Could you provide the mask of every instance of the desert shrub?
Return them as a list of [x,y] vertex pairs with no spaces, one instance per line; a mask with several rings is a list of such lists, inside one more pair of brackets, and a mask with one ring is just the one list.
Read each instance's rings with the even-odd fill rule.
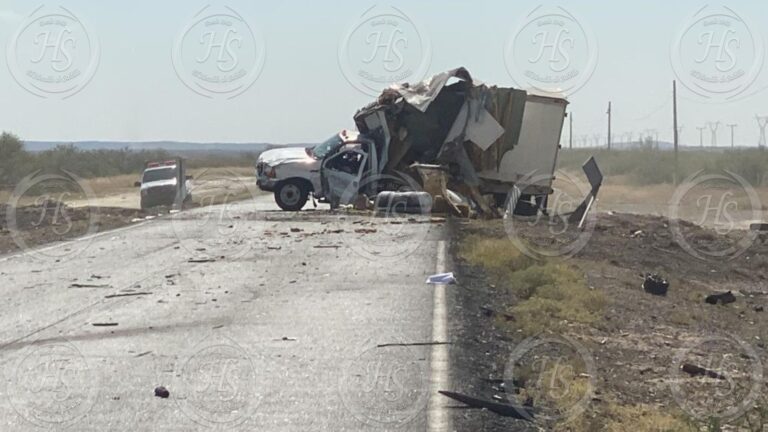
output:
[[[674,179],[674,153],[670,151],[661,151],[644,148],[639,149],[606,151],[608,150],[587,149],[565,150],[560,154],[559,167],[568,170],[580,170],[581,166],[591,155],[595,156],[604,174],[611,176],[625,176],[632,184],[641,185],[672,183]],[[679,152],[679,180],[685,179],[701,170],[712,173],[730,171],[742,177],[754,186],[760,186],[767,180],[768,168],[768,152],[757,148],[714,151],[687,149]]]

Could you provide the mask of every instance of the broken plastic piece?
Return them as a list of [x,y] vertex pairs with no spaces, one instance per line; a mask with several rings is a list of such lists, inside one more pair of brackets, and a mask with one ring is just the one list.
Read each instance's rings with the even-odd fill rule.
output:
[[486,409],[499,415],[506,417],[510,417],[522,420],[532,421],[534,414],[534,408],[509,405],[496,402],[487,401],[454,392],[440,391],[439,393],[445,396],[460,402],[472,408],[481,409]]
[[453,272],[449,273],[437,274],[429,277],[426,282],[427,284],[442,285],[449,285],[454,284],[457,282],[455,278]]

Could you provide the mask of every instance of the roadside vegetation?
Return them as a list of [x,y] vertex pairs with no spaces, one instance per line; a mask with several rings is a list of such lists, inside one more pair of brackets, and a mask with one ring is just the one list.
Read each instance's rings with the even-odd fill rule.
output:
[[[648,148],[627,150],[583,149],[563,150],[559,157],[559,168],[571,171],[580,171],[583,163],[592,155],[596,157],[604,174],[608,176],[625,176],[629,184],[638,186],[674,183],[675,160],[673,151],[661,151]],[[753,186],[768,186],[768,152],[755,148],[716,151],[687,149],[679,153],[679,180],[685,179],[701,170],[712,172],[730,171],[742,177]]]
[[[506,298],[498,300],[499,307],[504,307],[504,314],[494,319],[494,325],[504,333],[519,341],[532,336],[551,334],[565,335],[586,331],[601,324],[608,300],[602,292],[589,286],[585,274],[573,263],[567,263],[560,260],[537,261],[522,254],[505,238],[494,237],[485,230],[474,231],[463,237],[458,250],[458,257],[471,266],[483,269],[489,280]],[[641,403],[629,404],[615,400],[609,392],[601,394],[603,402],[583,414],[562,420],[550,426],[553,431],[586,432],[600,431],[611,432],[693,432],[701,430],[680,412]],[[587,376],[576,372],[585,370],[582,364],[559,364],[542,371],[530,371],[530,379],[524,369],[520,375],[523,380],[557,383],[558,387],[568,391],[554,398],[551,389],[528,386],[520,392],[521,401],[529,397],[536,406],[546,406],[564,411],[573,406],[587,391],[589,384]],[[719,426],[710,426],[708,430],[719,431]],[[565,359],[572,362],[576,359]]]
[[[216,154],[192,153],[178,155],[162,150],[133,150],[126,148],[118,150],[99,150],[87,151],[81,150],[72,145],[61,145],[51,150],[36,152],[27,151],[22,140],[11,133],[3,132],[0,136],[0,189],[7,189],[26,177],[38,171],[56,173],[63,169],[83,179],[104,178],[131,174],[138,175],[143,168],[146,161],[169,159],[179,155],[186,159],[188,169],[203,168],[238,167],[252,167],[258,155],[252,153],[234,154]],[[130,184],[136,179],[134,175]]]
[[492,283],[496,284],[509,294],[507,315],[514,320],[503,319],[499,321],[500,325],[525,336],[532,336],[545,332],[560,332],[573,323],[587,325],[597,321],[606,303],[604,296],[599,292],[589,288],[583,274],[576,268],[563,262],[538,262],[522,254],[510,244],[509,239],[487,238],[471,236],[464,240],[461,252],[462,258],[473,265],[482,266],[490,276]]

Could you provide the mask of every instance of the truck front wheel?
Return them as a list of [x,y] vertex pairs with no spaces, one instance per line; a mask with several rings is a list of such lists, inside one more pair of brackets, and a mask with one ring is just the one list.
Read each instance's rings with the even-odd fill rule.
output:
[[284,211],[300,211],[304,206],[308,200],[309,190],[301,181],[295,180],[288,180],[280,183],[276,188],[274,194],[277,205]]

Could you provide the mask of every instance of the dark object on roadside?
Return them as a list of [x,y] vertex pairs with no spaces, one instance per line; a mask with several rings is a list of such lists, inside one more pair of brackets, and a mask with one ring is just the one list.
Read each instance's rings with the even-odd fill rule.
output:
[[686,373],[692,376],[703,376],[715,379],[724,380],[726,379],[725,376],[711,370],[706,369],[695,365],[686,363],[681,366],[681,370]]
[[117,323],[92,323],[92,326],[97,327],[114,327],[120,325]]
[[661,276],[657,274],[648,274],[645,276],[645,280],[643,284],[643,289],[647,292],[653,295],[662,296],[666,296],[669,288],[669,282]]
[[755,308],[754,306],[754,311],[757,312],[764,312],[764,310],[765,310],[763,306],[756,306]]
[[753,231],[768,232],[768,223],[753,223],[755,224],[751,224],[750,229]]
[[377,195],[374,206],[376,214],[389,217],[406,214],[430,214],[432,210],[432,196],[426,192],[382,192]]
[[721,304],[724,305],[736,302],[736,297],[729,291],[725,293],[714,294],[709,296],[705,299],[706,303],[713,305]]
[[169,398],[170,394],[169,390],[167,390],[164,386],[160,386],[156,388],[155,388],[154,392],[155,396],[161,398],[165,399]]
[[499,415],[506,417],[510,417],[522,420],[532,421],[534,417],[534,409],[529,406],[516,406],[483,400],[453,392],[439,391],[440,394],[460,402],[472,408],[481,409],[486,409]]

